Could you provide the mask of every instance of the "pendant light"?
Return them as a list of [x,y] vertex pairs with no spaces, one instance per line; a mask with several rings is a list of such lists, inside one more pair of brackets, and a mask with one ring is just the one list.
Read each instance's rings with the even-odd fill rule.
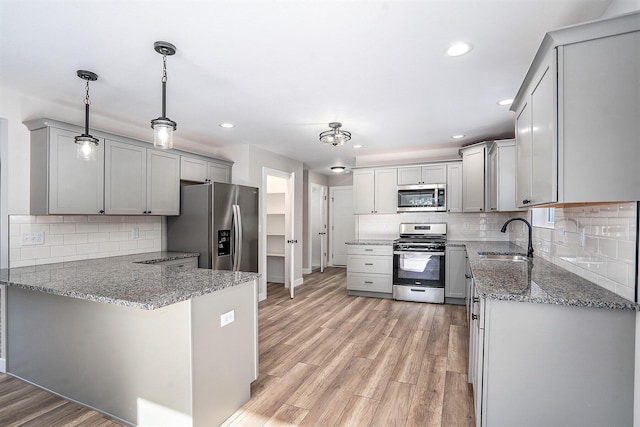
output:
[[319,138],[322,143],[330,144],[334,146],[338,146],[342,145],[347,142],[351,139],[351,133],[340,129],[342,124],[338,122],[331,122],[328,126],[332,129],[320,133]]
[[166,84],[167,80],[166,63],[167,56],[174,55],[176,51],[176,47],[170,43],[162,41],[158,41],[154,43],[154,49],[163,56],[162,96],[162,115],[155,119],[151,120],[151,126],[154,130],[154,146],[163,149],[169,149],[173,148],[173,132],[176,130],[177,124],[173,121],[166,117]]
[[85,102],[85,126],[83,134],[74,138],[75,142],[77,145],[77,158],[84,160],[95,160],[95,152],[99,142],[99,140],[89,134],[89,111],[90,107],[89,86],[89,81],[97,81],[98,75],[90,71],[82,70],[77,70],[77,76],[86,81],[85,90],[86,94],[84,104]]

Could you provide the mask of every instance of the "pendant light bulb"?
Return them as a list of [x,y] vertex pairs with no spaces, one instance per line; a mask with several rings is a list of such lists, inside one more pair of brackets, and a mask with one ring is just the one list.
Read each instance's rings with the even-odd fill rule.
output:
[[85,125],[83,134],[75,137],[74,140],[77,146],[77,158],[81,160],[87,160],[85,161],[95,160],[96,155],[95,154],[96,149],[100,141],[89,134],[89,112],[90,108],[89,87],[89,81],[97,81],[98,75],[90,71],[82,70],[78,70],[76,73],[78,77],[86,81],[85,89],[86,93],[85,98]]
[[170,43],[162,41],[158,41],[154,43],[154,50],[163,56],[162,96],[162,115],[155,119],[151,120],[151,126],[154,130],[154,147],[162,149],[169,149],[173,148],[173,132],[176,130],[177,124],[173,121],[166,117],[166,84],[167,80],[166,61],[167,56],[175,54],[176,50],[175,46]]

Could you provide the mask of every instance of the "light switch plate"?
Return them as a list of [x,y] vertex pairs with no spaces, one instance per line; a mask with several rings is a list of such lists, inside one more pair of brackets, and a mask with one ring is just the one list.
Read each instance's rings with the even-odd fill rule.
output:
[[234,309],[230,311],[225,313],[220,316],[221,327],[223,327],[233,322],[234,322],[235,313]]

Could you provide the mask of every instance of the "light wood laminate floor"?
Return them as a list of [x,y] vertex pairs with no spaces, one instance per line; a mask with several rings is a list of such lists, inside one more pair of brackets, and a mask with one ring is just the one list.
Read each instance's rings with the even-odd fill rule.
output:
[[339,268],[327,268],[324,273],[315,272],[305,277],[304,285],[298,288],[294,300],[290,299],[287,290],[280,284],[268,284],[268,299],[259,304],[260,377],[253,385],[251,399],[223,424],[228,427],[247,426],[474,426],[472,390],[467,381],[468,351],[468,333],[465,306],[425,304],[348,296],[346,289],[346,270]]
[[[252,398],[223,424],[228,427],[263,426],[473,426],[472,390],[467,383],[468,333],[465,308],[460,306],[424,304],[348,296],[346,290],[346,271],[340,268],[327,268],[324,273],[316,272],[306,276],[304,285],[297,289],[295,299],[290,299],[283,285],[269,284],[267,299],[259,304],[260,377],[252,386]],[[60,398],[10,376],[0,373],[0,426],[99,426],[110,427],[123,425],[96,412]]]

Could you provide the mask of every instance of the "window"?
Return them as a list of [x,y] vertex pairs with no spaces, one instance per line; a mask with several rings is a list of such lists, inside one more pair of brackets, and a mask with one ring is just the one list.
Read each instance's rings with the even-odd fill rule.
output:
[[553,229],[555,221],[555,208],[532,208],[532,226]]

